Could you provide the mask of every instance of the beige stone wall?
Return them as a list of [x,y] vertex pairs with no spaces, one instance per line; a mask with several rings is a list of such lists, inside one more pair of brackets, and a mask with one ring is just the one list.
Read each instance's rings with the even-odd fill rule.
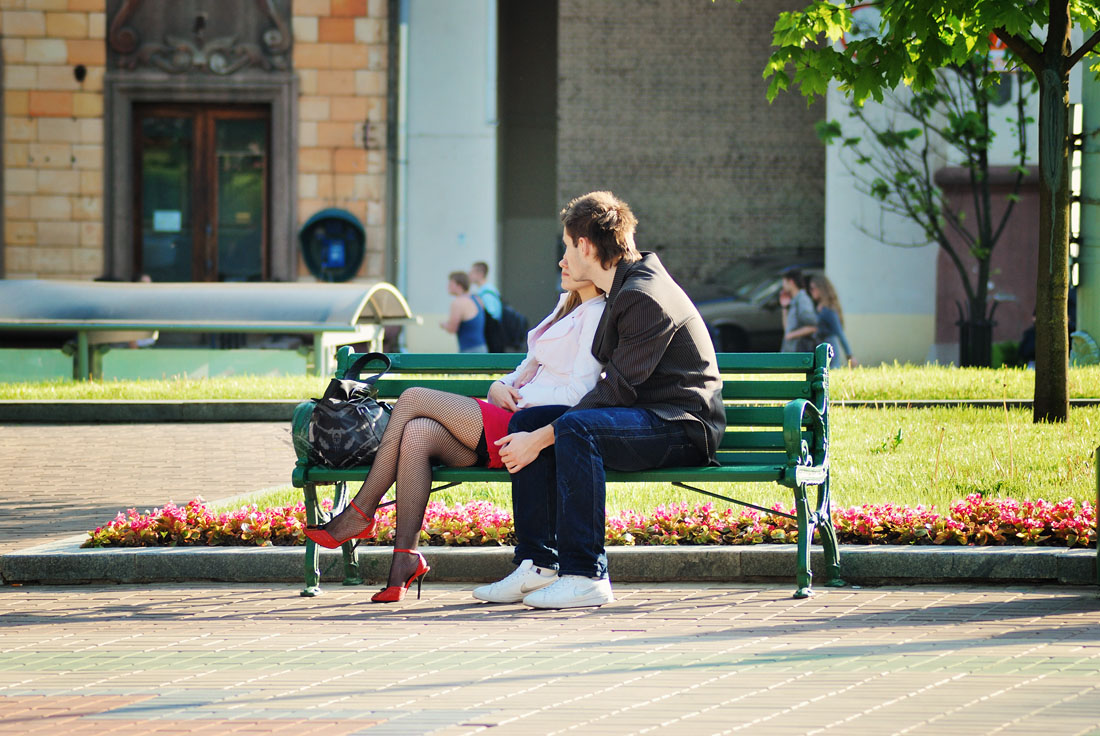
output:
[[385,206],[387,55],[387,2],[383,0],[293,0],[294,65],[300,84],[299,112],[298,211],[300,224],[326,206],[346,209],[361,220],[366,228],[368,252],[360,275],[382,277],[385,273]]
[[[0,5],[0,28],[4,69],[4,135],[5,277],[10,278],[48,278],[89,279],[101,274],[103,266],[103,78],[105,66],[105,0],[1,0]],[[82,64],[87,70],[83,82],[76,80],[74,68]]]
[[639,246],[659,251],[672,272],[686,286],[751,252],[823,251],[825,153],[812,125],[825,114],[822,102],[809,107],[799,93],[786,93],[769,105],[762,72],[770,50],[772,30],[778,11],[804,5],[804,0],[762,0],[742,3],[705,0],[625,0],[613,3],[561,0],[559,17],[558,202],[592,189],[611,189],[631,203],[639,217]]

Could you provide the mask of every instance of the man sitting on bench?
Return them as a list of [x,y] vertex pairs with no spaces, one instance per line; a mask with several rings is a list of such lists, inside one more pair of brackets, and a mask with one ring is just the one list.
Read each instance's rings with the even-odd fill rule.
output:
[[605,469],[634,471],[671,466],[712,465],[725,427],[722,384],[710,335],[694,304],[669,275],[655,254],[637,251],[633,238],[637,221],[627,204],[608,192],[594,192],[572,200],[561,213],[566,264],[575,278],[589,280],[607,293],[607,306],[593,341],[593,355],[606,366],[604,375],[574,407],[546,406],[518,411],[509,422],[509,434],[497,441],[504,464],[511,474],[514,524],[518,542],[513,560],[519,568],[501,581],[474,589],[473,597],[490,602],[520,602],[539,609],[596,606],[613,601],[605,551]]

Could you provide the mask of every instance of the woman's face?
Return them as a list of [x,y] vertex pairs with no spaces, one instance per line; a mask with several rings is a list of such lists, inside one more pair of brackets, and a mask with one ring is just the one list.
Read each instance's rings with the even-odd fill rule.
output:
[[811,282],[807,288],[809,294],[814,301],[818,301],[820,295],[820,291],[818,286],[815,282]]
[[461,295],[463,291],[459,284],[452,279],[448,279],[448,283],[447,290],[450,295],[455,296]]

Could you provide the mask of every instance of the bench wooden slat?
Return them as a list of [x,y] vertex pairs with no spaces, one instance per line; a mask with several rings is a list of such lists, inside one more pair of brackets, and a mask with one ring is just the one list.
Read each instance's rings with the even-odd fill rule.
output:
[[[723,436],[719,447],[724,450],[747,449],[773,449],[781,451],[786,450],[782,431],[758,431],[727,431]],[[803,440],[812,441],[812,433],[803,431],[802,436]]]
[[771,374],[782,373],[805,373],[814,370],[814,353],[720,353],[717,355],[719,370],[724,373],[735,372]]

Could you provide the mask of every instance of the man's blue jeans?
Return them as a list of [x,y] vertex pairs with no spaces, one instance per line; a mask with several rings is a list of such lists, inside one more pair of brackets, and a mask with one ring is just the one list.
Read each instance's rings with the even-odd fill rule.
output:
[[530,559],[538,566],[556,569],[562,574],[601,578],[607,576],[607,562],[604,549],[606,518],[606,490],[605,469],[632,471],[671,466],[704,464],[703,454],[690,442],[682,423],[662,420],[648,410],[618,407],[580,410],[566,414],[567,406],[545,406],[521,410],[510,419],[509,432],[532,431],[555,421],[555,444],[543,450],[533,462],[511,476],[514,523],[518,540],[514,562]]

